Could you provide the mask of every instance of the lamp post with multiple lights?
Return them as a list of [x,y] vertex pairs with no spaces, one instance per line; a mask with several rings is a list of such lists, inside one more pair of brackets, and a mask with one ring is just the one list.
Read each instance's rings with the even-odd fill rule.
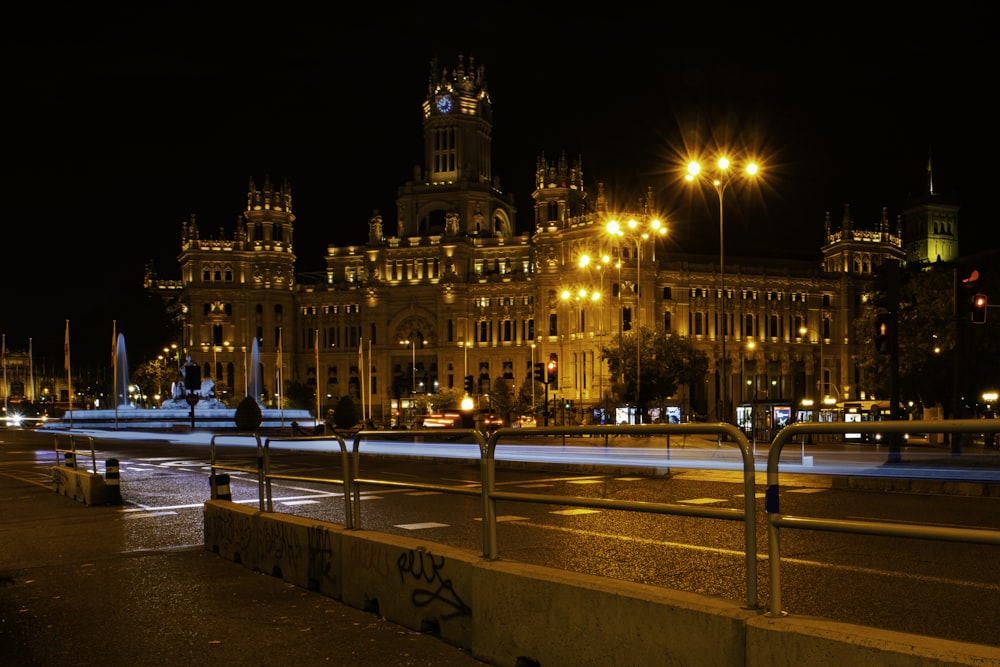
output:
[[[599,275],[599,289],[591,294],[591,300],[597,306],[598,324],[598,336],[599,344],[603,344],[605,314],[603,285],[605,272],[610,265],[610,257],[606,254],[602,254],[598,262],[594,262],[590,254],[583,254],[578,261],[580,269],[592,269],[597,271]],[[599,383],[598,406],[601,411],[601,423],[604,423],[603,364],[596,355],[593,363],[599,367]],[[620,260],[618,266],[620,267]]]
[[422,336],[418,333],[411,333],[410,338],[400,341],[400,345],[409,345],[411,348],[411,394],[415,395],[417,393],[416,378],[415,356],[416,344],[424,345],[425,343]]
[[[640,404],[640,386],[641,372],[640,368],[641,346],[639,338],[639,328],[642,323],[641,312],[641,248],[644,241],[652,239],[655,259],[655,246],[656,236],[665,236],[666,228],[658,218],[652,218],[645,229],[635,218],[630,218],[624,227],[616,220],[608,221],[606,228],[608,233],[613,236],[628,238],[635,246],[636,272],[635,294],[636,298],[636,323],[633,329],[636,335],[636,395],[635,412],[636,423],[641,423],[642,412]],[[621,284],[619,284],[619,300],[621,293]]]
[[732,163],[727,157],[722,157],[717,160],[714,174],[710,175],[703,172],[700,162],[692,161],[688,164],[685,179],[690,182],[701,181],[709,183],[717,193],[719,208],[719,252],[721,299],[720,304],[721,326],[718,332],[721,338],[721,346],[720,393],[721,401],[719,415],[725,421],[729,421],[730,413],[728,407],[727,387],[729,382],[727,374],[726,339],[729,329],[726,312],[726,298],[724,256],[724,194],[729,184],[742,177],[756,177],[759,172],[759,165],[749,161],[741,172],[731,171]]

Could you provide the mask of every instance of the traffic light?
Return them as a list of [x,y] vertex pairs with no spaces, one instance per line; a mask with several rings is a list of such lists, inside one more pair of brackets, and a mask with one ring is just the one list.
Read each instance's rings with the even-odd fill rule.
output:
[[464,379],[464,389],[467,394],[472,394],[474,387],[474,379],[472,375],[467,375]]
[[557,358],[553,353],[550,358],[546,366],[547,379],[546,384],[555,384],[557,379]]
[[184,366],[184,377],[186,390],[190,393],[199,391],[201,387],[201,368],[196,364],[191,363]]
[[874,336],[874,341],[876,349],[880,354],[892,354],[892,331],[893,319],[890,313],[880,313],[876,316]]
[[873,306],[895,312],[899,308],[901,275],[899,261],[894,259],[889,259],[876,268],[873,275]]
[[984,324],[986,321],[988,305],[988,300],[985,294],[980,293],[973,296],[972,301],[971,319],[973,323]]
[[538,382],[544,383],[546,382],[545,373],[545,364],[541,362],[536,362],[534,365],[534,380]]

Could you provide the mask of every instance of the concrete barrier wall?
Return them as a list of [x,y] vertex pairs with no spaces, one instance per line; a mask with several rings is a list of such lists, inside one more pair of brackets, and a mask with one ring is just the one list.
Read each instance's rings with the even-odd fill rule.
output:
[[52,474],[56,492],[88,505],[107,504],[108,498],[105,480],[100,474],[57,465],[52,467]]
[[492,665],[586,666],[615,664],[712,665],[742,667],[825,667],[891,665],[896,667],[998,665],[997,648],[884,631],[808,617],[767,617],[762,610],[745,610],[735,602],[657,587],[509,561],[484,559],[478,554],[433,543],[282,514],[264,512],[222,499],[204,503],[205,548],[247,567],[320,592],[353,607],[368,610],[404,627],[433,634]]
[[480,559],[477,563],[476,587],[473,596],[473,656],[496,665],[538,664],[544,666],[604,667],[608,665],[744,665],[746,620],[757,612],[742,610],[735,602],[662,588],[521,563]]

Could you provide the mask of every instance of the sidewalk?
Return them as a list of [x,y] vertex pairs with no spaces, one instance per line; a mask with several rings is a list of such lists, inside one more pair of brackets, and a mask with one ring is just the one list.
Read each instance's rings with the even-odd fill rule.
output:
[[41,480],[34,483],[5,473],[0,467],[0,502],[4,517],[0,527],[0,664],[5,666],[96,665],[111,667],[202,665],[276,666],[351,665],[466,667],[488,665],[438,639],[383,621],[374,615],[220,558],[202,547],[138,551],[123,551],[129,521],[116,507],[88,506],[56,493]]

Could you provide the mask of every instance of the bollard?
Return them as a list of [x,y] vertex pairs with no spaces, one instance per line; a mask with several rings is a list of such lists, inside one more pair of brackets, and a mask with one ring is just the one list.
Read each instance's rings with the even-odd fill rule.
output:
[[224,500],[231,501],[232,499],[230,488],[230,479],[228,474],[218,474],[210,477],[211,495],[212,499],[219,500]]
[[120,483],[119,461],[115,458],[107,459],[106,466],[106,478],[107,500],[108,504],[117,505],[121,505],[123,501],[121,496]]
[[70,468],[75,468],[75,453],[71,451],[64,452],[64,463],[65,467]]

